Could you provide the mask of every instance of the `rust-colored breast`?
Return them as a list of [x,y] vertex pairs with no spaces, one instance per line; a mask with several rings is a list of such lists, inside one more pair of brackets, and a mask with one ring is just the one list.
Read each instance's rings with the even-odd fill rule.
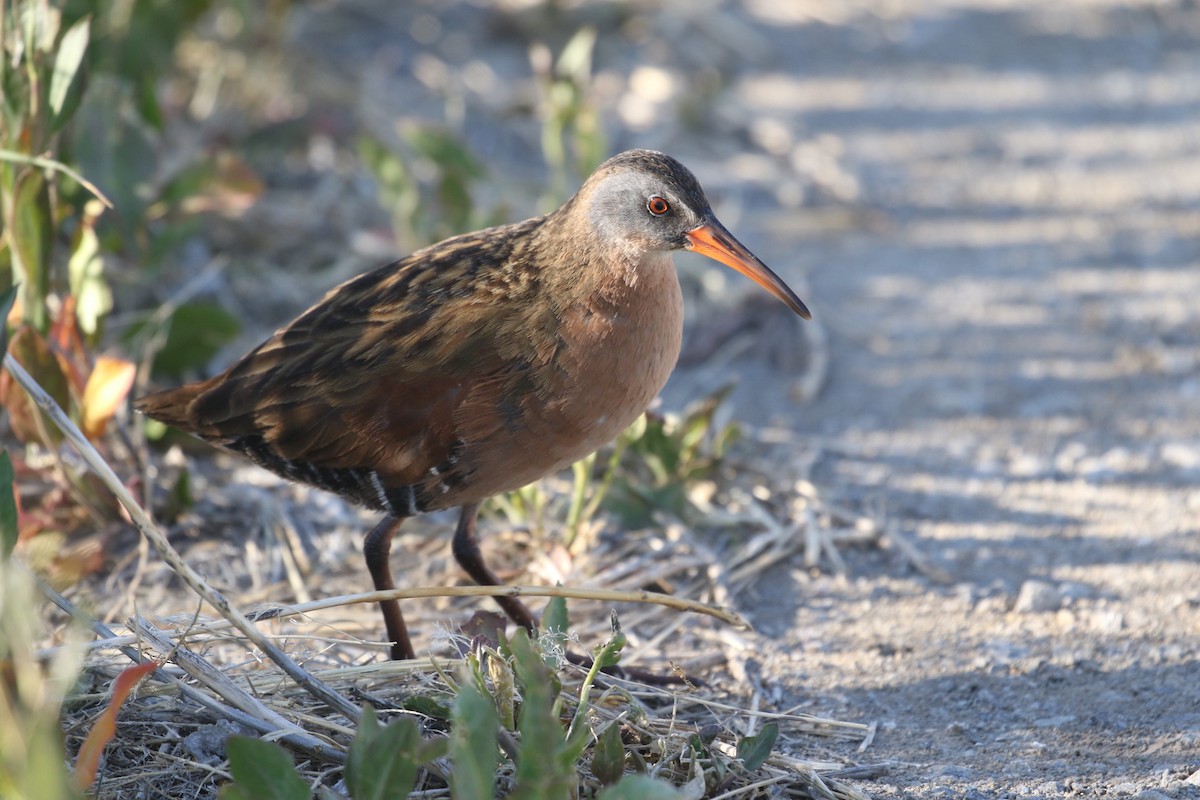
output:
[[465,460],[473,466],[470,480],[447,495],[436,507],[472,502],[528,484],[583,457],[611,441],[643,412],[666,383],[680,352],[683,313],[682,298],[676,272],[668,254],[655,254],[628,274],[618,273],[599,291],[580,298],[558,312],[556,334],[543,345],[542,360],[535,365],[531,382],[508,386],[511,396],[502,392],[478,399],[508,410],[510,423],[473,436],[470,400],[461,410]]

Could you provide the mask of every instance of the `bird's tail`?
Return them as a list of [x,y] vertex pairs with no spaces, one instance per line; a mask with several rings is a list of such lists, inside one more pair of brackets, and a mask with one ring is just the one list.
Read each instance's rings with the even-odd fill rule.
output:
[[146,395],[134,401],[134,409],[154,419],[189,432],[196,432],[197,425],[192,409],[194,400],[206,387],[206,382],[196,382]]

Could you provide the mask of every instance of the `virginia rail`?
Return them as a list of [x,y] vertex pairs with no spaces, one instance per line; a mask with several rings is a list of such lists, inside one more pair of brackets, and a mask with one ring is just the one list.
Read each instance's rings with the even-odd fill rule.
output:
[[[670,252],[683,249],[701,253],[745,274],[806,319],[810,312],[788,286],[718,222],[696,177],[678,161],[662,153],[633,149],[604,162],[565,205],[548,215],[451,238],[345,282],[219,376],[140,398],[138,410],[243,456],[283,477],[328,490],[387,515],[364,539],[365,559],[377,590],[394,588],[389,562],[391,539],[405,517],[458,506],[462,508],[452,547],[457,563],[480,585],[501,583],[483,559],[475,533],[479,504],[491,495],[521,487],[588,455],[627,427],[657,395],[674,367],[681,345],[683,300]],[[414,652],[397,600],[380,603],[394,659],[413,658]],[[496,598],[511,620],[532,631],[536,619],[519,599]]]

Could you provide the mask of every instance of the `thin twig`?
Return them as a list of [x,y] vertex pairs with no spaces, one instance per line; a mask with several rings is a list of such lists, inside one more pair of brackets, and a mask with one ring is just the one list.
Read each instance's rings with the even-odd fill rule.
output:
[[379,602],[384,600],[438,597],[469,597],[480,596],[503,597],[557,597],[610,602],[650,603],[714,617],[740,629],[751,629],[750,624],[735,612],[716,606],[669,595],[641,590],[629,591],[556,586],[552,587],[539,587],[515,585],[492,586],[457,586],[417,587],[343,595],[305,603],[269,609],[272,617],[280,617],[343,606]]
[[140,616],[133,619],[133,626],[139,637],[198,682],[204,685],[231,705],[253,717],[261,720],[271,727],[271,731],[280,731],[304,741],[303,749],[311,751],[321,750],[333,753],[336,761],[341,755],[338,751],[288,720],[252,696],[210,664],[187,649],[178,646]]
[[361,710],[347,699],[313,678],[293,660],[266,638],[247,618],[185,562],[104,459],[51,397],[37,383],[11,354],[4,354],[4,366],[36,403],[59,428],[101,480],[125,508],[141,533],[148,539],[159,555],[187,585],[228,620],[287,674],[315,697],[355,722],[361,717]]
[[899,524],[894,520],[889,520],[883,527],[884,536],[888,542],[894,545],[922,575],[938,584],[947,585],[953,583],[953,578],[947,570],[933,563],[900,531]]
[[16,163],[22,163],[45,169],[49,169],[63,173],[70,177],[90,192],[109,209],[115,208],[113,204],[98,187],[71,168],[55,160],[39,156],[33,156],[15,151],[0,148],[0,160]]
[[[341,763],[345,757],[343,753],[284,720],[282,727],[276,720],[250,713],[245,710],[224,704],[171,675],[160,667],[151,674],[150,679],[174,687],[185,697],[243,726],[263,734],[276,733],[283,729],[282,740],[327,761]],[[30,573],[42,594],[72,618],[88,626],[105,643],[119,650],[135,664],[146,663],[143,655],[134,648],[121,643],[125,641],[134,641],[135,637],[119,637],[113,630],[97,619],[85,613],[35,574]],[[167,647],[165,651],[173,651],[173,647]]]

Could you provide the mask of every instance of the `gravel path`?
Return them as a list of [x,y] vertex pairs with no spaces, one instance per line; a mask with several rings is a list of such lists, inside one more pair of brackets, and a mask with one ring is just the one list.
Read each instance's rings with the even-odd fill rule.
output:
[[[884,766],[863,788],[878,797],[1200,796],[1200,490],[1200,38],[1200,14],[1184,3],[903,3],[858,5],[750,3],[746,24],[771,44],[777,61],[739,76],[729,103],[743,109],[760,156],[800,181],[804,204],[770,214],[756,239],[770,264],[795,264],[810,276],[810,306],[830,331],[832,371],[825,393],[812,405],[783,410],[767,406],[763,391],[742,392],[743,412],[790,418],[798,440],[821,443],[814,482],[845,501],[877,507],[952,576],[950,585],[935,585],[885,553],[849,553],[846,580],[783,567],[763,589],[754,620],[776,645],[761,666],[787,697],[845,718],[878,721],[878,736],[857,761]],[[762,186],[786,203],[790,189],[764,169]],[[771,19],[768,7],[796,7]]]

